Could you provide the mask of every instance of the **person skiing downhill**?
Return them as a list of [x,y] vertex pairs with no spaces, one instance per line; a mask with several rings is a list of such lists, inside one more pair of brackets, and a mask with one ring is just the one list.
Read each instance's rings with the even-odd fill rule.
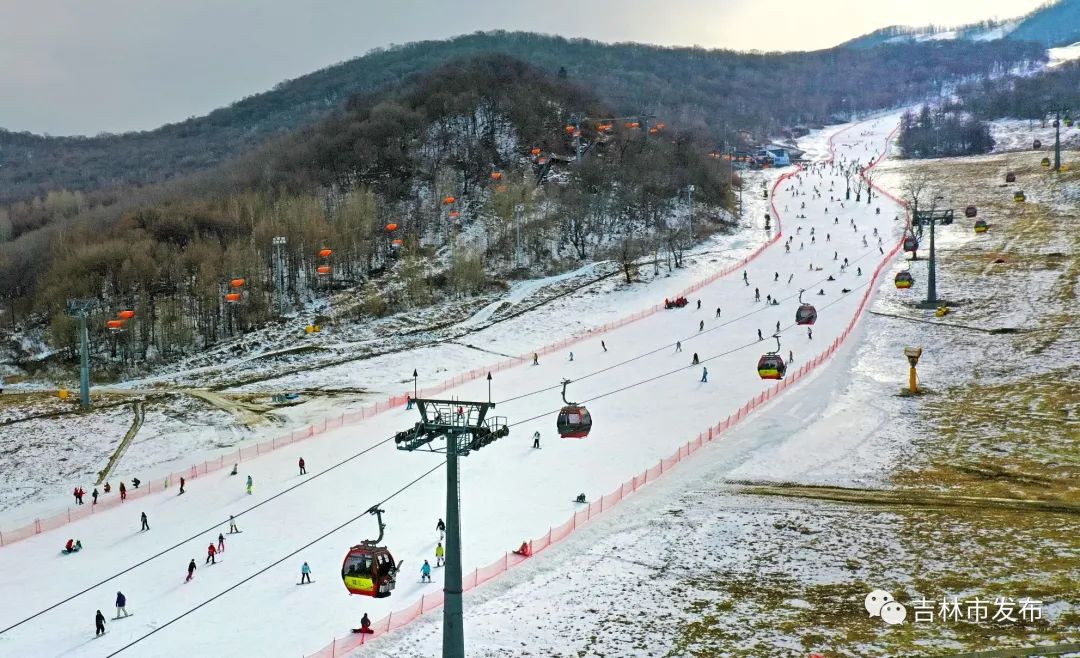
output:
[[425,560],[421,568],[421,582],[431,582],[431,567],[427,560]]
[[99,494],[99,493],[96,487],[93,490],[91,495],[93,499],[93,505],[96,505]]
[[219,553],[223,553],[225,549],[225,539],[223,534],[219,533],[218,541],[218,545],[217,552]]
[[192,580],[197,567],[194,559],[192,558],[189,563],[187,570],[187,577],[185,582]]
[[149,528],[147,515],[143,511],[141,514],[141,531],[147,531],[151,528]]
[[311,584],[311,580],[310,573],[311,575],[311,570],[307,562],[303,562],[301,570],[301,584],[306,582]]
[[253,483],[253,479],[251,475],[248,474],[246,484],[246,491],[248,495],[252,495]]
[[105,619],[101,611],[97,610],[95,617],[95,624],[96,630],[95,637],[105,634]]
[[439,542],[435,550],[436,566],[437,567],[443,566],[444,562],[445,554],[445,550],[441,542]]
[[440,541],[444,539],[445,531],[445,525],[444,521],[440,518],[437,523],[436,529],[440,535]]
[[208,547],[207,557],[205,563],[216,564],[215,556],[217,551],[215,546],[212,542]]
[[129,615],[126,610],[126,597],[122,593],[118,591],[115,603],[115,607],[117,608],[116,618],[119,619],[122,612],[124,617],[130,616]]

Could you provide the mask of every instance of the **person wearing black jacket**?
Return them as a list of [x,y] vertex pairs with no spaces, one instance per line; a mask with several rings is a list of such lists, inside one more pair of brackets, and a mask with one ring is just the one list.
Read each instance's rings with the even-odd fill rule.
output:
[[97,610],[95,618],[96,633],[95,637],[105,634],[105,619],[101,611]]

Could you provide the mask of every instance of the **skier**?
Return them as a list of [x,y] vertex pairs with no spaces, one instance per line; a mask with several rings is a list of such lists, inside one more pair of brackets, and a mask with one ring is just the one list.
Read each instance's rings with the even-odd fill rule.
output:
[[440,535],[440,541],[443,540],[445,533],[445,525],[444,521],[440,518],[437,523],[436,529]]
[[703,320],[699,322],[699,332],[702,331],[703,331],[704,326],[704,322]]
[[807,329],[808,340],[812,340],[812,328],[808,326]]
[[[532,365],[536,366],[537,364],[538,366],[538,354],[534,352],[533,357],[533,361]],[[366,618],[366,613],[365,616]]]
[[92,492],[93,503],[91,504],[95,505],[97,504],[97,500],[99,495],[99,493],[96,487],[95,487]]
[[757,329],[758,338],[759,342],[763,340],[763,336],[761,330],[759,329],[761,328]]
[[229,515],[229,534],[239,533],[238,527],[236,526],[233,515]]
[[306,583],[311,583],[311,571],[310,567],[307,562],[303,562],[301,570],[301,584]]
[[698,365],[699,363],[699,358],[697,353],[696,352],[693,354],[692,361],[692,365]]
[[185,583],[193,579],[195,570],[197,569],[194,559],[192,558],[189,563],[187,570],[187,577]]
[[304,459],[300,456],[298,464],[299,466],[301,476],[302,475],[306,474],[305,463]]
[[572,350],[569,354],[569,361],[573,363],[574,357]]
[[141,482],[138,478],[132,478],[132,484],[133,488],[138,489]]
[[352,632],[356,633],[373,634],[374,632],[371,628],[371,623],[367,613],[364,613],[361,620],[361,624],[360,628],[356,629],[352,629]]
[[251,475],[248,474],[246,484],[246,491],[248,495],[252,495],[253,484],[253,480]]
[[80,489],[77,487],[75,487],[73,493],[77,504],[82,504],[80,493]]
[[179,495],[185,493],[185,489],[184,488],[186,482],[184,477],[180,476],[180,488],[178,496]]
[[748,286],[749,286],[747,270],[744,270],[743,277],[744,283]]
[[793,362],[793,353],[790,349],[789,352],[789,358],[788,360],[789,364]]
[[776,333],[778,333],[781,331],[780,327],[780,323],[781,322],[777,321],[776,326]]
[[218,542],[218,546],[217,550],[219,553],[223,553],[225,549],[225,539],[223,534],[219,532]]
[[700,310],[701,308],[701,301],[699,298],[697,301],[697,310]]
[[680,352],[682,351],[681,342],[682,341],[677,341],[676,344],[675,352]]
[[861,267],[857,267],[857,276],[861,276]]
[[767,305],[771,305],[773,300],[771,294],[767,294],[766,301],[767,301]]
[[217,551],[215,545],[211,542],[208,547],[207,558],[204,564],[207,563],[216,564],[215,556]]
[[141,531],[147,531],[150,529],[148,523],[148,519],[146,513],[142,511],[141,516]]
[[411,410],[413,407],[413,400],[411,396],[407,394],[407,401],[406,410]]
[[421,582],[431,582],[431,567],[427,560],[425,560],[421,568]]
[[436,567],[439,567],[443,566],[445,557],[445,550],[441,542],[439,542],[435,550]]
[[119,486],[119,492],[121,501],[125,501],[127,493],[125,485],[122,481]]
[[701,380],[699,381],[702,383],[707,383],[708,372],[707,367],[703,367],[703,371]]
[[116,599],[115,606],[117,608],[116,619],[120,618],[122,612],[124,617],[130,616],[126,611],[126,597],[122,593],[118,591]]
[[716,312],[716,318],[719,318],[721,314],[721,310],[720,307],[717,307]]
[[104,486],[104,493],[110,493],[111,491],[111,485],[107,481]]
[[94,637],[100,636],[105,634],[105,619],[103,615],[100,610],[97,610],[95,618],[96,633]]
[[779,274],[780,273],[776,272],[774,274],[774,282],[777,282],[779,279]]
[[602,340],[601,343],[602,348],[604,352],[607,352],[606,344],[604,340]]
[[234,466],[229,475],[231,476],[233,475],[237,475],[238,473],[238,464],[234,463]]
[[760,300],[760,293],[758,288],[755,288],[755,302],[761,301]]
[[540,448],[540,435],[539,431],[535,431],[533,435],[533,441],[532,448]]
[[831,242],[831,234],[827,233],[826,237],[826,241],[827,243]]

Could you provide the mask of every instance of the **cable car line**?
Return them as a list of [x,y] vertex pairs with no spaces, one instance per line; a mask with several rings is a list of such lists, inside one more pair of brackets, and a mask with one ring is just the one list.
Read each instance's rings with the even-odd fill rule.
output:
[[[367,515],[369,507],[365,511],[353,517],[315,539],[237,582],[217,594],[130,642],[126,645],[109,654],[105,658],[112,658],[143,640],[160,631],[201,608],[293,557],[302,551],[323,540],[354,522]],[[379,507],[416,484],[446,464],[444,460],[379,502],[372,507]]]
[[[152,561],[171,551],[212,531],[227,521],[221,521],[169,547],[90,586],[15,623],[0,631],[0,635],[36,618],[41,615],[69,602],[98,587]],[[252,506],[233,516],[237,518],[260,507],[293,490],[308,483],[316,480],[320,477],[394,439],[393,435],[347,458]]]

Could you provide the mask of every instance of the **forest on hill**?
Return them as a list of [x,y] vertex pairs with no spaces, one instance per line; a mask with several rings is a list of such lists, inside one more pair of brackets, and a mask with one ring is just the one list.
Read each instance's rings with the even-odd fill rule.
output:
[[518,58],[551,75],[563,69],[570,79],[588,88],[615,111],[624,114],[655,114],[717,146],[730,145],[741,130],[763,138],[787,126],[822,123],[859,111],[892,107],[936,93],[956,79],[981,77],[1026,67],[1046,59],[1039,44],[1008,41],[986,43],[940,42],[889,45],[865,49],[837,48],[813,52],[755,53],[600,42],[518,32],[490,32],[379,49],[361,57],[276,85],[274,89],[242,100],[207,115],[144,132],[90,137],[49,137],[0,130],[0,205],[43,198],[50,192],[111,190],[163,181],[211,167],[278,136],[292,132],[339,110],[350,96],[392,90],[453,59],[484,53],[500,53]]
[[[665,253],[677,261],[690,241],[686,220],[679,220],[680,191],[694,184],[698,231],[716,230],[730,196],[729,168],[690,137],[657,120],[647,125],[609,120],[615,112],[579,86],[505,56],[487,55],[447,64],[395,91],[353,97],[340,112],[302,131],[275,140],[211,172],[173,183],[139,189],[106,205],[76,193],[55,194],[41,202],[66,217],[20,236],[21,251],[0,250],[0,295],[15,302],[12,309],[49,323],[54,346],[73,348],[75,323],[64,307],[71,298],[97,300],[89,321],[96,358],[117,368],[136,362],[179,356],[260,325],[278,316],[277,292],[296,310],[342,290],[347,302],[334,310],[338,320],[352,321],[489,288],[493,272],[509,273],[524,261],[543,269],[555,263],[607,256],[628,264],[643,254]],[[284,280],[275,280],[273,238],[285,237],[279,272]],[[572,111],[601,118],[573,125]],[[580,163],[569,163],[579,142],[585,155]],[[121,322],[120,311],[134,311],[134,317]]]

